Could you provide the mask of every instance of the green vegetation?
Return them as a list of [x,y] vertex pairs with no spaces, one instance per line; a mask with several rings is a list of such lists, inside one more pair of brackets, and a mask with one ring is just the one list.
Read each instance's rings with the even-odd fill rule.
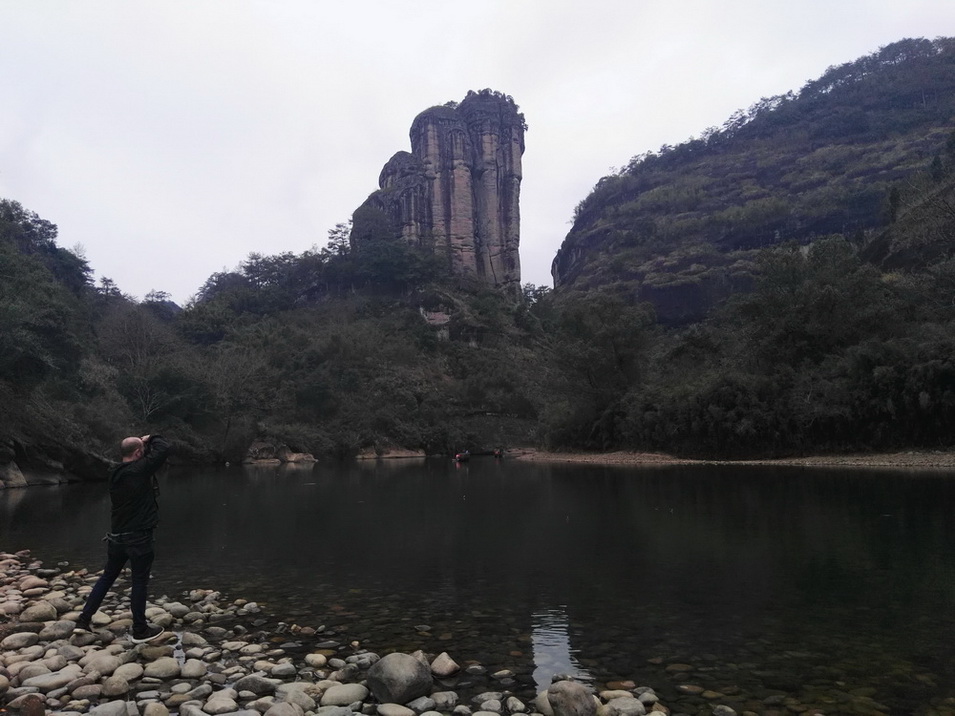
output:
[[380,235],[371,221],[353,249],[348,224],[335,227],[325,248],[267,256],[252,253],[237,269],[212,275],[182,310],[156,290],[139,303],[122,294],[109,279],[94,287],[83,258],[56,245],[57,228],[13,201],[0,202],[0,462],[92,473],[91,453],[107,453],[126,432],[161,431],[176,439],[186,461],[240,460],[254,441],[265,440],[322,456],[347,457],[365,449],[418,448],[429,453],[535,444],[562,449],[636,449],[715,457],[761,456],[829,451],[951,447],[955,412],[955,134],[949,125],[955,113],[955,57],[950,40],[907,40],[827,73],[797,94],[765,100],[700,140],[637,159],[621,173],[605,179],[582,204],[562,255],[565,279],[556,291],[528,285],[518,298],[444,275],[432,256]]
[[[751,251],[792,241],[805,245],[827,235],[859,235],[871,240],[898,216],[900,192],[913,196],[909,185],[926,170],[939,180],[952,161],[955,108],[955,39],[905,39],[853,62],[832,68],[797,92],[764,99],[733,115],[722,127],[707,129],[700,138],[634,157],[620,172],[603,178],[577,208],[573,224],[555,263],[556,286],[586,290],[624,281],[632,295],[654,302],[661,320],[673,326],[701,320],[713,306],[750,282]],[[708,270],[706,277],[671,267],[667,259],[690,251],[706,255],[700,264]],[[700,287],[701,295],[678,290],[689,283]],[[660,287],[670,287],[661,298]]]

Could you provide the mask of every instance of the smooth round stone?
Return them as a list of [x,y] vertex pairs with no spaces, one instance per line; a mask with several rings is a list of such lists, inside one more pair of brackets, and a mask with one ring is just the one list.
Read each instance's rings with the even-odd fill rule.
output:
[[353,712],[347,707],[333,706],[329,706],[325,707],[319,707],[315,712],[315,716],[353,716]]
[[646,707],[642,702],[630,695],[623,697],[615,698],[607,702],[598,712],[602,716],[644,716],[646,713]]
[[443,652],[435,658],[431,664],[431,669],[433,674],[439,677],[448,677],[460,671],[460,667],[450,656],[447,652]]
[[182,705],[188,702],[196,702],[188,693],[174,693],[161,700],[167,708],[173,710],[181,710]]
[[164,609],[175,618],[180,619],[193,610],[190,607],[178,602],[170,602],[164,605]]
[[526,705],[519,699],[513,696],[511,696],[506,699],[505,706],[509,713],[522,713],[527,711]]
[[282,663],[274,666],[270,671],[271,676],[278,678],[288,678],[296,675],[297,670],[293,663]]
[[87,684],[76,688],[71,694],[71,697],[75,700],[82,700],[99,699],[103,688],[101,684]]
[[21,681],[23,686],[34,687],[39,689],[43,692],[48,692],[63,688],[80,675],[82,669],[77,665],[71,665],[57,672],[39,675],[29,679]]
[[89,673],[96,671],[105,676],[112,675],[121,663],[118,657],[107,652],[98,652],[91,658],[87,660],[83,668],[84,673]]
[[181,667],[181,677],[188,679],[198,679],[206,675],[208,671],[208,665],[200,660],[192,658],[187,660]]
[[124,678],[115,674],[106,679],[103,683],[103,688],[102,692],[105,697],[113,697],[122,696],[128,693],[130,689],[128,681]]
[[267,705],[267,709],[264,713],[268,716],[303,716],[304,712],[297,704],[287,702],[272,703]]
[[325,655],[318,653],[310,653],[305,656],[305,663],[309,666],[315,668],[323,668],[327,663],[327,658]]
[[39,640],[38,634],[31,632],[20,632],[9,635],[0,642],[0,649],[12,651],[37,644]]
[[84,656],[86,652],[82,649],[72,644],[63,644],[57,648],[57,653],[68,661],[77,661]]
[[142,716],[169,716],[169,710],[162,703],[156,702],[150,702],[145,705],[142,711]]
[[427,696],[423,696],[408,703],[407,706],[417,713],[422,713],[433,710],[435,709],[436,705],[435,701]]
[[91,625],[94,627],[103,628],[109,626],[113,620],[111,616],[101,611],[96,611],[91,619]]
[[436,692],[431,695],[431,699],[435,702],[435,708],[440,711],[449,711],[457,705],[459,697],[457,693],[453,691],[444,691],[440,692]]
[[159,658],[146,665],[144,672],[144,676],[162,679],[168,679],[180,676],[180,665],[174,657],[168,656]]
[[499,701],[504,698],[505,695],[501,692],[484,692],[472,698],[472,702],[476,704],[480,704],[487,701],[495,700]]
[[127,716],[126,702],[123,700],[115,700],[106,702],[93,707],[89,712],[90,716]]
[[[267,713],[276,702],[274,697],[270,696],[267,696],[246,702],[246,707],[262,713]],[[290,704],[293,708],[295,706]]]
[[240,691],[250,691],[260,695],[273,693],[276,689],[277,681],[260,675],[253,674],[241,678],[235,683],[235,688]]
[[208,645],[208,641],[200,635],[192,632],[183,632],[181,639],[182,647],[202,647]]
[[174,651],[172,647],[167,645],[145,645],[139,647],[139,653],[143,660],[149,661],[153,661],[163,657],[168,657],[173,655]]
[[49,655],[49,651],[47,656],[42,662],[51,672],[60,670],[67,666],[68,660],[58,654]]
[[685,673],[693,671],[694,667],[690,665],[682,663],[675,663],[667,666],[665,670],[670,673]]
[[46,626],[40,631],[39,636],[40,640],[47,641],[54,641],[67,638],[72,632],[75,626],[75,621],[60,620]]
[[38,587],[49,587],[49,583],[46,579],[33,575],[29,575],[22,580],[18,586],[21,591],[23,591]]
[[316,704],[315,700],[303,689],[294,689],[284,693],[284,700],[298,705],[306,712],[315,710]]
[[14,695],[18,690],[14,689],[10,693],[11,700],[5,705],[9,708],[15,710],[25,709],[30,704],[36,704],[38,698],[41,708],[45,700],[44,696],[38,694],[34,691],[27,693],[18,693]]
[[9,679],[1,673],[0,675],[0,695],[5,693],[9,687]]
[[492,713],[496,714],[500,714],[503,708],[502,703],[499,699],[491,699],[481,703],[479,707],[479,711]]
[[27,664],[16,672],[21,684],[34,677],[52,673],[52,670],[44,664],[36,662],[27,663]]
[[198,700],[205,699],[213,693],[213,689],[211,685],[207,684],[201,684],[185,694],[191,698],[189,699]]
[[134,681],[142,677],[144,670],[143,666],[135,662],[127,662],[129,663],[122,664],[114,670],[113,675],[116,676],[121,677],[129,682]]
[[9,616],[13,616],[19,614],[22,610],[23,606],[20,602],[8,600],[0,603],[0,613]]
[[416,712],[412,709],[398,704],[388,703],[377,705],[377,712],[379,716],[415,716]]
[[238,705],[235,699],[227,696],[223,696],[215,695],[207,701],[202,708],[205,712],[214,716],[233,712],[238,709]]
[[360,684],[342,684],[328,689],[321,695],[321,706],[347,706],[353,703],[363,701],[368,697],[369,693],[368,688]]

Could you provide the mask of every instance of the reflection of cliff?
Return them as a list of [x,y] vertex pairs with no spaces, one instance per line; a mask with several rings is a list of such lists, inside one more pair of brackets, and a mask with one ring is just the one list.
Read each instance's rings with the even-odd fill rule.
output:
[[535,668],[533,676],[538,690],[544,690],[550,685],[553,676],[557,674],[570,675],[581,681],[588,682],[592,680],[590,674],[581,666],[576,657],[577,650],[571,648],[568,617],[563,607],[535,612],[532,616],[532,634],[533,656]]
[[451,275],[474,275],[495,286],[516,287],[520,284],[519,238],[520,230],[519,198],[522,175],[521,160],[524,149],[524,120],[512,98],[489,90],[470,92],[460,104],[433,107],[416,116],[410,131],[412,152],[397,152],[384,167],[379,178],[379,187],[353,215],[352,244],[377,238],[400,238],[414,246],[431,250],[445,262]]

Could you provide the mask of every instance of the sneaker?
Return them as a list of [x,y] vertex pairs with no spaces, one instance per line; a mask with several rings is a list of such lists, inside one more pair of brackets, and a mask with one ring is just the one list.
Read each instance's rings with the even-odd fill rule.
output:
[[159,626],[150,624],[141,632],[136,631],[134,630],[130,636],[130,642],[137,644],[149,642],[157,639],[165,634],[165,630]]
[[73,632],[75,634],[83,634],[91,632],[91,623],[89,619],[82,616],[77,618]]

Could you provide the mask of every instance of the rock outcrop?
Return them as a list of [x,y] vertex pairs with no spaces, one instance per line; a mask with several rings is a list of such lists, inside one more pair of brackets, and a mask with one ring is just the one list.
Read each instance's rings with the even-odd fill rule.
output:
[[470,92],[461,103],[428,108],[414,119],[410,132],[412,152],[399,151],[385,165],[379,177],[379,189],[354,213],[351,240],[353,249],[372,239],[395,239],[432,252],[446,265],[451,275],[474,276],[493,286],[516,288],[521,284],[519,263],[521,158],[524,150],[524,119],[513,99],[496,91]]

